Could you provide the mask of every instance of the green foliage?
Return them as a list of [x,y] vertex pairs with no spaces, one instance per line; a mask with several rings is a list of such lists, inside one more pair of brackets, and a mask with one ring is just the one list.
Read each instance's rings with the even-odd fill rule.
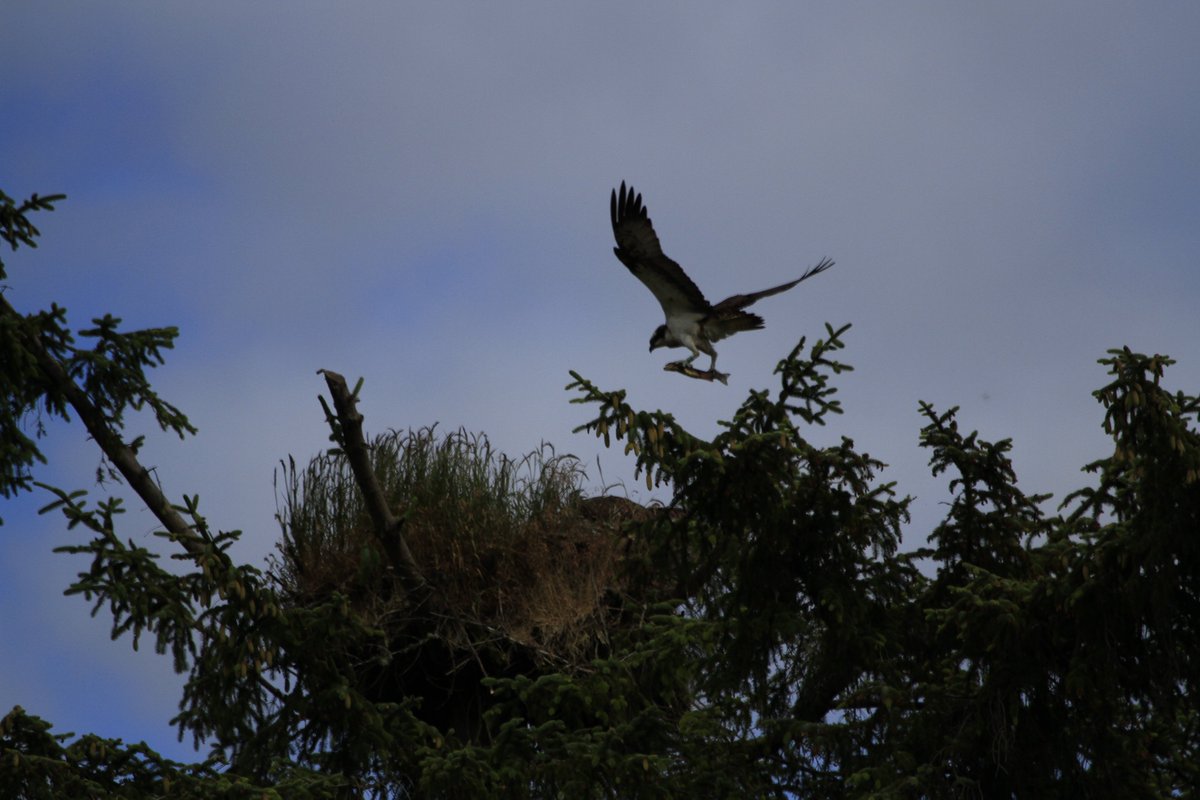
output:
[[123,741],[84,735],[65,745],[70,735],[50,734],[50,724],[28,714],[18,705],[0,721],[0,739],[6,747],[0,766],[0,783],[7,797],[53,800],[65,797],[94,797],[98,796],[147,797],[174,791],[185,797],[196,797],[197,779],[203,783],[215,773],[203,764],[191,769],[160,757],[144,744],[126,745]]
[[[35,211],[53,211],[55,203],[65,199],[65,195],[59,194],[42,197],[35,194],[19,205],[6,193],[0,190],[0,236],[15,252],[20,246],[37,247],[36,239],[41,233],[28,218],[28,214]],[[6,277],[0,261],[0,279]]]
[[[0,411],[0,465],[0,496],[9,497],[19,491],[31,489],[32,482],[29,469],[34,463],[46,463],[35,442],[26,433],[27,419],[35,410],[45,391],[44,383],[39,380],[36,359],[23,342],[25,321],[12,314],[0,314],[0,362],[6,366],[0,373],[0,388],[6,401]],[[36,194],[20,205],[0,190],[0,236],[15,252],[20,246],[35,247],[39,231],[28,218],[28,214],[38,210],[53,210],[53,203],[65,198],[62,194],[40,199]],[[4,262],[0,259],[0,282],[6,278]],[[35,435],[40,435],[42,428],[40,418],[35,423]],[[6,303],[2,295],[4,287],[0,287],[0,303]]]
[[[51,309],[22,317],[0,295],[0,364],[0,390],[6,400],[0,408],[0,496],[10,497],[33,486],[32,465],[46,462],[35,440],[44,434],[43,414],[68,420],[70,402],[59,385],[46,374],[48,360],[52,360],[74,381],[80,385],[109,428],[118,435],[123,431],[125,411],[149,408],[161,428],[182,436],[196,432],[179,409],[162,399],[151,387],[146,370],[164,362],[163,351],[171,348],[178,331],[174,326],[123,333],[118,330],[120,320],[109,315],[93,320],[94,327],[80,331],[78,336],[95,340],[91,348],[79,348],[66,322],[66,310],[52,303]],[[35,247],[39,231],[26,216],[34,211],[49,210],[65,196],[33,197],[18,206],[9,196],[0,191],[0,237],[15,250],[20,246]],[[4,264],[0,261],[0,281],[5,277]],[[130,443],[135,452],[139,442]]]
[[[827,378],[849,368],[832,358],[846,329],[828,329],[828,338],[814,343],[809,359],[802,357],[803,340],[778,367],[779,391],[754,391],[712,442],[701,441],[680,430],[669,415],[637,413],[624,404],[622,393],[605,393],[576,375],[584,400],[599,405],[599,416],[583,427],[604,437],[610,430],[627,439],[646,473],[675,486],[675,503],[683,512],[669,529],[655,534],[654,569],[671,571],[681,588],[681,610],[695,625],[689,635],[691,651],[677,655],[698,667],[686,685],[704,700],[709,724],[719,719],[721,748],[753,752],[764,766],[737,790],[768,794],[812,788],[834,778],[840,765],[829,757],[812,758],[840,747],[856,748],[871,728],[838,714],[840,703],[892,668],[897,654],[893,643],[910,621],[903,594],[920,576],[906,560],[894,558],[908,501],[895,498],[892,485],[873,481],[882,464],[856,451],[849,438],[832,447],[817,447],[803,437],[803,424],[824,424],[830,414],[840,413]],[[704,756],[687,762],[691,771],[714,765],[700,783],[728,778],[727,766],[708,742],[692,742]]]
[[[572,372],[574,397],[595,415],[579,428],[623,445],[648,483],[671,487],[670,506],[631,515],[623,526],[586,517],[572,461],[540,454],[520,463],[493,454],[483,438],[418,431],[376,438],[372,466],[404,527],[374,531],[339,451],[285,472],[283,565],[267,575],[228,556],[238,533],[210,531],[194,496],[159,514],[172,565],[118,533],[121,503],[50,487],[53,508],[84,538],[61,550],[91,559],[70,589],[113,617],[112,636],[152,641],[187,677],[176,725],[210,750],[196,765],[167,761],[144,745],[61,733],[17,707],[0,721],[0,785],[19,796],[336,797],[1192,797],[1200,780],[1200,714],[1197,705],[1200,561],[1200,399],[1161,386],[1170,359],[1114,349],[1104,361],[1112,380],[1097,393],[1114,452],[1087,467],[1095,480],[1050,512],[1046,497],[1018,489],[1008,443],[960,431],[957,413],[921,404],[932,472],[948,477],[952,498],[944,520],[908,553],[898,549],[909,502],[879,477],[884,467],[847,438],[823,447],[808,440],[810,426],[830,426],[840,412],[831,380],[848,367],[836,359],[846,329],[827,328],[824,339],[797,347],[776,367],[778,389],[752,391],[710,442],[687,432],[668,412],[642,410]],[[30,488],[41,453],[26,431],[36,413],[65,417],[77,401],[54,372],[58,364],[117,435],[128,409],[149,408],[163,428],[181,435],[192,430],[178,410],[155,396],[145,375],[175,337],[173,328],[120,334],[108,316],[83,333],[95,346],[77,349],[61,308],[22,317],[4,301],[0,314],[4,407],[0,414],[0,474],[5,495]],[[483,614],[463,597],[501,582],[497,542],[538,585],[578,575],[559,562],[600,542],[612,570],[591,572],[595,646],[565,658],[543,635],[518,635],[510,617]],[[408,536],[431,586],[418,596],[391,579],[378,540],[387,534]],[[0,194],[0,229],[9,245],[32,245],[37,232],[26,217],[54,197],[18,205]],[[349,578],[304,584],[306,574],[335,556],[349,558]]]
[[922,405],[929,423],[921,434],[935,472],[954,470],[955,499],[947,516],[918,555],[932,558],[938,572],[917,599],[926,620],[909,645],[914,667],[906,682],[888,687],[900,701],[885,748],[893,753],[890,763],[878,758],[855,775],[858,784],[879,790],[1005,796],[1061,796],[1152,797],[1183,796],[1197,785],[1197,656],[1197,532],[1200,528],[1200,436],[1196,431],[1198,399],[1159,386],[1168,358],[1140,355],[1123,348],[1102,360],[1115,380],[1094,394],[1106,410],[1104,428],[1114,439],[1114,454],[1087,467],[1099,475],[1099,486],[1072,493],[1059,507],[1066,515],[1048,516],[1040,509],[1045,496],[1021,494],[1007,456],[1009,442],[990,443],[959,432],[952,412],[941,415]]

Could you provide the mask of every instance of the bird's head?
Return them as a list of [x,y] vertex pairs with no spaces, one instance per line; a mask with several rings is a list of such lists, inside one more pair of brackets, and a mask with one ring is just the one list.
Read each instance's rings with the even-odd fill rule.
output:
[[649,349],[651,352],[657,348],[667,346],[666,340],[667,336],[667,327],[665,324],[657,327],[650,340]]

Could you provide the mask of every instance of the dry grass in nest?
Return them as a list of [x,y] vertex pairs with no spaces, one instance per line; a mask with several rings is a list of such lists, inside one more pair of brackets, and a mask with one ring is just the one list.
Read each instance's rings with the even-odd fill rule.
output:
[[[405,518],[404,534],[422,572],[433,587],[434,611],[446,622],[441,635],[455,648],[476,650],[483,630],[559,664],[584,664],[607,644],[607,627],[613,616],[606,599],[622,593],[621,564],[629,543],[620,533],[623,521],[646,518],[653,511],[618,497],[583,498],[580,487],[584,476],[575,457],[557,455],[548,444],[516,461],[493,451],[486,437],[461,430],[439,437],[433,427],[383,434],[372,441],[372,463],[390,502]],[[273,571],[287,594],[299,603],[323,599],[336,590],[349,598],[353,607],[373,624],[405,619],[390,598],[381,552],[347,463],[339,454],[323,454],[299,471],[293,460],[283,465],[279,515],[284,534]]]

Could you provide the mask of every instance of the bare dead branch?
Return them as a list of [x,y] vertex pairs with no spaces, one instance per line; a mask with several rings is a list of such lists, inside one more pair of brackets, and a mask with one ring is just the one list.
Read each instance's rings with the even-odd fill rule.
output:
[[340,441],[363,497],[377,537],[385,551],[390,565],[399,578],[404,589],[411,595],[418,595],[426,589],[426,583],[403,535],[404,519],[393,513],[371,464],[369,451],[362,430],[363,416],[356,409],[357,398],[349,389],[344,377],[338,373],[323,369],[318,372],[324,376],[333,400],[337,423],[340,427]]

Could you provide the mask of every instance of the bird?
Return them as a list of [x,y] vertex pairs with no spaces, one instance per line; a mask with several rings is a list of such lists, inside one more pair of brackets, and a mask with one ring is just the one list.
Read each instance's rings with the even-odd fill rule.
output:
[[[666,321],[654,330],[649,343],[650,353],[659,348],[687,348],[692,355],[682,361],[669,364],[663,369],[696,373],[692,377],[724,376],[716,371],[717,353],[712,344],[735,333],[764,328],[764,319],[744,310],[760,299],[787,291],[801,282],[834,266],[832,259],[824,258],[796,279],[762,291],[731,296],[714,305],[708,302],[699,288],[678,263],[665,255],[640,194],[622,181],[619,191],[614,188],[610,201],[610,213],[616,246],[614,252],[618,260],[655,295],[663,310]],[[711,357],[708,375],[692,369],[691,364],[703,352]]]

